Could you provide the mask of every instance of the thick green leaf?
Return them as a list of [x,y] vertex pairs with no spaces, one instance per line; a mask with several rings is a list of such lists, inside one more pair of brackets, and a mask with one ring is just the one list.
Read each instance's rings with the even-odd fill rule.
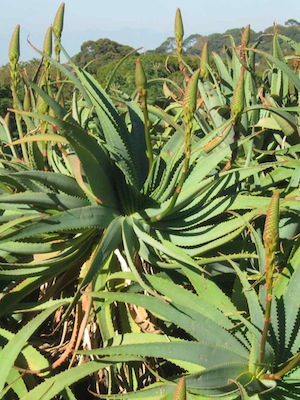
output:
[[10,176],[21,178],[30,179],[34,181],[38,181],[44,185],[56,190],[63,192],[71,196],[77,197],[81,197],[85,198],[85,195],[76,182],[74,178],[59,173],[40,171],[26,171],[22,172],[18,172],[10,174]]
[[9,341],[6,345],[0,352],[0,356],[2,360],[5,360],[5,362],[0,363],[0,394],[3,389],[11,368],[12,368],[17,357],[31,336],[48,317],[60,306],[64,304],[64,301],[61,301],[61,303],[57,305],[48,308],[35,317],[16,334]]
[[7,385],[3,391],[2,390],[3,399],[6,399],[5,394],[10,390],[8,389],[12,389],[15,395],[19,397],[16,398],[21,398],[27,394],[28,392],[25,381],[22,378],[22,376],[20,372],[13,368],[12,368],[9,373],[8,377],[7,378]]
[[[228,329],[232,328],[232,322],[224,314],[224,312],[218,309],[218,304],[223,304],[224,294],[217,290],[217,286],[213,296],[213,293],[209,296],[205,296],[204,293],[200,296],[191,292],[179,285],[177,285],[171,281],[152,275],[147,278],[148,280],[158,292],[165,296],[165,297],[170,303],[186,307],[210,319],[222,327]],[[208,297],[214,297],[214,302],[212,303]],[[212,283],[211,288],[212,290],[214,285]],[[228,298],[226,303],[231,301]],[[218,292],[221,296],[216,296]]]
[[114,209],[99,205],[97,206],[88,206],[64,211],[52,216],[43,218],[27,227],[20,229],[15,234],[5,235],[7,236],[0,241],[2,243],[8,239],[9,241],[18,240],[54,232],[77,231],[94,228],[103,229],[107,227],[111,221],[118,215]]
[[88,206],[89,202],[82,198],[75,197],[65,194],[57,194],[52,192],[44,193],[43,192],[37,193],[31,193],[24,192],[8,195],[0,195],[0,200],[1,208],[3,208],[5,203],[12,204],[28,204],[38,208],[40,207],[46,210],[48,209],[52,210],[53,209],[58,211],[80,207]]
[[299,92],[300,88],[300,80],[299,78],[285,62],[280,60],[279,58],[275,57],[272,55],[257,49],[252,48],[248,50],[253,51],[261,55],[269,60],[285,74],[288,76],[298,90]]
[[96,245],[92,254],[88,262],[88,270],[83,277],[74,297],[73,301],[68,308],[67,313],[69,313],[80,298],[82,289],[101,273],[102,268],[104,267],[108,259],[111,255],[119,246],[121,242],[123,216],[119,216],[111,220],[100,240]]
[[65,388],[70,386],[78,382],[82,379],[102,369],[110,366],[120,361],[117,357],[114,361],[114,359],[101,362],[94,361],[83,364],[68,370],[62,372],[46,380],[40,384],[30,391],[29,391],[27,395],[22,398],[22,400],[30,400],[34,399],[39,400],[51,400],[57,395]]
[[[22,362],[22,365],[19,359],[17,365],[22,368],[28,368],[32,370],[38,370],[43,369],[49,367],[49,361],[36,349],[31,345],[27,343],[24,347],[21,352],[22,355],[25,359],[26,364]],[[5,343],[8,343],[16,335],[12,333],[3,329],[0,329],[0,345],[4,337]],[[57,300],[55,305],[60,306],[62,304],[61,300]],[[52,307],[54,305],[49,303],[48,307],[44,307],[43,309],[49,308],[49,306]],[[44,373],[43,375],[48,374]],[[0,346],[3,347],[5,346]]]
[[[112,184],[111,164],[103,147],[100,143],[73,120],[63,120],[44,114],[38,114],[27,112],[22,112],[22,114],[40,119],[41,120],[57,126],[66,137],[74,149],[78,157],[77,163],[81,163],[90,185],[99,202],[101,202],[110,206],[116,206],[117,202]],[[100,174],[101,179],[98,178]]]
[[151,288],[147,282],[147,277],[139,273],[135,264],[135,258],[138,247],[138,241],[132,226],[132,220],[129,218],[123,220],[122,229],[122,240],[124,247],[127,262],[130,269],[133,273],[136,280],[141,286],[145,291],[154,296],[158,296],[156,292]]
[[[244,291],[245,296],[248,304],[251,323],[254,327],[258,328],[259,331],[262,332],[264,324],[264,315],[255,290],[250,284],[246,277],[244,272],[240,270],[234,262],[230,262],[242,284]],[[261,341],[261,337],[257,336],[257,333],[252,331],[253,338],[252,343],[252,347],[253,365],[249,366],[250,372],[254,372],[256,368],[256,364],[259,357],[259,349],[258,345]],[[265,354],[265,362],[272,365],[274,361],[274,350],[269,343],[266,343]]]
[[[300,343],[299,320],[300,298],[299,300],[298,294],[300,290],[300,268],[298,267],[293,273],[291,277],[288,285],[283,296],[284,302],[284,336],[285,346],[286,350],[291,349],[292,353],[295,354],[299,351]],[[279,317],[281,323],[282,314],[283,310],[279,310]]]
[[[137,294],[125,293],[116,293],[102,292],[98,293],[92,292],[91,295],[96,298],[104,298],[113,301],[120,301],[138,305],[143,307],[156,315],[160,316],[172,322],[183,329],[197,340],[199,345],[199,354],[201,354],[201,349],[203,344],[203,355],[199,359],[199,365],[212,365],[217,362],[210,357],[206,352],[212,346],[216,346],[220,350],[214,355],[219,358],[224,351],[224,356],[228,362],[229,358],[232,361],[244,360],[248,358],[248,352],[233,335],[221,327],[211,320],[192,310],[178,304],[169,304],[159,299]],[[183,359],[187,361],[194,362],[193,360]]]
[[[238,379],[242,375],[248,373],[248,365],[243,363],[220,363],[220,364],[207,369],[197,374],[194,374],[186,377],[186,383],[189,390],[193,393],[202,395],[206,395],[209,397],[221,396],[227,394],[238,392],[237,385],[233,381]],[[250,376],[247,383],[251,383],[252,376]]]
[[140,155],[135,153],[130,147],[129,138],[129,133],[124,122],[122,120],[111,100],[96,80],[89,74],[83,70],[78,74],[78,78],[80,79],[89,95],[99,119],[100,124],[102,128],[102,134],[104,135],[107,146],[112,158],[123,172],[129,182],[136,186],[138,181],[139,169],[138,171],[139,164],[134,161]]
[[[179,341],[181,342],[151,343],[142,343],[131,345],[124,345],[97,349],[93,350],[93,354],[110,356],[113,355],[122,355],[126,356],[131,355],[163,358],[176,363],[177,360],[182,361],[198,364],[201,370],[203,366],[207,367],[216,365],[218,361],[231,362],[240,362],[247,361],[242,357],[240,357],[222,346],[215,344],[211,344],[196,342]],[[89,352],[85,352],[85,354],[90,354]]]

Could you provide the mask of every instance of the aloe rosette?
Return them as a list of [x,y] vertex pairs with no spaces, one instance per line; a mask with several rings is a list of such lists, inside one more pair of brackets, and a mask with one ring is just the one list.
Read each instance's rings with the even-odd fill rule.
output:
[[[145,397],[158,399],[161,395],[193,398],[219,397],[230,399],[280,391],[286,396],[287,391],[281,380],[286,374],[297,380],[298,335],[295,330],[297,316],[289,311],[288,351],[278,357],[276,347],[282,342],[282,302],[286,305],[296,283],[296,265],[299,260],[298,246],[292,246],[286,261],[286,275],[276,281],[271,275],[273,303],[266,306],[263,288],[248,283],[253,274],[263,281],[266,261],[275,250],[269,246],[269,236],[261,234],[265,213],[272,214],[269,205],[274,187],[278,186],[278,213],[276,243],[292,234],[283,217],[299,214],[298,194],[299,186],[297,147],[282,141],[280,150],[275,146],[270,158],[265,157],[269,150],[261,145],[259,154],[252,152],[258,136],[267,131],[262,118],[266,110],[252,94],[253,82],[245,48],[249,42],[247,30],[243,38],[243,58],[234,50],[227,66],[217,55],[213,55],[220,79],[216,79],[205,52],[200,69],[189,75],[185,66],[186,85],[180,111],[176,114],[147,105],[147,81],[142,68],[142,61],[138,60],[136,77],[141,106],[123,94],[117,106],[92,75],[76,66],[68,56],[68,66],[61,65],[58,60],[62,46],[56,42],[56,60],[51,58],[49,45],[43,55],[45,65],[53,65],[75,90],[70,108],[63,107],[59,91],[56,97],[34,81],[25,83],[47,109],[23,110],[21,106],[14,111],[24,120],[30,134],[11,143],[13,149],[26,145],[32,149],[28,163],[6,156],[1,159],[0,180],[0,208],[1,212],[0,241],[0,276],[4,288],[0,298],[0,312],[3,317],[26,310],[37,311],[32,301],[37,290],[45,286],[38,311],[49,306],[71,286],[72,290],[63,306],[63,323],[88,296],[93,301],[96,322],[101,334],[102,347],[83,354],[102,358],[99,369],[125,361],[143,361],[143,357],[165,358],[186,372],[184,379],[155,384],[145,391]],[[26,394],[25,398],[33,398],[39,389],[49,399],[62,391],[66,385],[97,370],[97,362],[90,362],[85,366],[77,366],[58,375],[57,385],[52,377]],[[137,333],[127,304],[142,307],[158,319],[166,330],[172,324],[185,332],[185,336]],[[237,308],[238,298],[229,299],[212,280],[226,271],[236,275],[236,284],[244,293],[244,309]],[[163,141],[151,124],[154,117],[167,126]],[[181,15],[177,12],[178,47],[183,35]],[[116,335],[115,319],[128,333]],[[33,330],[37,326],[33,320],[24,327]],[[43,357],[35,368],[44,368],[45,361]],[[44,149],[44,163],[40,158],[40,146]],[[19,352],[27,339],[18,342]],[[60,39],[61,29],[58,34],[53,26],[56,39]],[[11,373],[9,382],[20,375]],[[114,310],[116,302],[123,312]],[[9,343],[2,351],[9,353]],[[286,109],[280,114],[286,120]],[[271,105],[266,113],[275,111]],[[182,281],[181,286],[172,279]]]

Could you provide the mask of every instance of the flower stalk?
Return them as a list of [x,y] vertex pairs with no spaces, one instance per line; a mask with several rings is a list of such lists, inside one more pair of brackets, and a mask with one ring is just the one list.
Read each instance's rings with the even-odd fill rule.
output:
[[[61,49],[60,45],[63,28],[64,18],[65,3],[62,3],[58,9],[54,19],[52,30],[54,38],[54,48],[55,58],[57,62],[60,62],[60,57]],[[57,88],[59,91],[61,84],[60,86],[61,76],[61,72],[59,68],[56,69],[56,74]],[[61,105],[64,106],[64,98],[62,94],[61,99]]]
[[176,46],[176,51],[178,58],[179,70],[180,68],[180,70],[186,79],[187,83],[190,77],[189,76],[186,68],[183,61],[183,45],[184,29],[181,11],[179,8],[177,8],[175,18],[174,30],[175,34]]
[[59,8],[55,16],[53,24],[53,30],[54,36],[55,46],[54,50],[56,58],[56,61],[60,62],[60,44],[63,27],[65,3],[62,3]]
[[184,183],[188,175],[190,163],[191,149],[191,145],[193,133],[193,122],[194,114],[196,110],[197,102],[197,93],[198,83],[200,72],[200,68],[194,72],[191,78],[186,89],[183,105],[184,116],[185,130],[184,156],[181,175],[168,207],[160,214],[155,217],[156,220],[160,220],[170,213],[173,209],[175,205]]
[[262,335],[260,349],[260,365],[264,366],[265,350],[268,332],[271,320],[271,312],[273,292],[273,279],[275,267],[275,257],[278,246],[279,236],[279,202],[280,198],[277,190],[273,196],[270,203],[266,218],[263,238],[266,254],[265,258],[266,294],[264,325]]
[[[18,65],[20,54],[20,25],[17,25],[13,33],[10,43],[8,55],[9,59],[10,72],[11,80],[11,89],[13,100],[13,109],[22,109],[22,105],[19,99],[17,91],[18,91],[19,77]],[[20,115],[16,114],[15,116],[18,133],[20,139],[24,138]],[[21,143],[21,148],[23,157],[25,162],[29,161],[27,149],[25,143]]]

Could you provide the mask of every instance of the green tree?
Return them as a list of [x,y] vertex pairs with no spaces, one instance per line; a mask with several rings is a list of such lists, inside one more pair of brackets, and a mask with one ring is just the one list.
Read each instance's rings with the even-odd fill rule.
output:
[[296,21],[298,20],[293,19],[289,19],[285,22],[285,26],[300,26],[300,22]]
[[12,97],[11,93],[10,86],[7,82],[0,82],[0,116],[3,117],[7,113],[7,109],[12,106]]
[[[179,70],[177,58],[168,56],[165,54],[148,53],[141,55],[141,59],[148,82],[157,78],[169,78],[181,84],[182,76]],[[134,76],[136,57],[134,56],[126,59],[119,67],[114,75],[112,88],[120,90],[130,96],[136,89],[136,84]],[[97,69],[97,80],[104,86],[106,85],[111,73],[119,61],[115,60]],[[150,103],[157,102],[158,98],[163,97],[162,84],[161,80],[156,82],[150,82],[148,89],[148,100]],[[185,56],[185,61],[194,69],[196,69],[199,63],[199,59],[195,57]]]
[[184,51],[189,51],[189,49],[195,46],[201,37],[203,37],[202,35],[196,34],[192,34],[183,41],[183,47]]
[[79,66],[81,67],[85,66],[90,63],[88,70],[91,73],[96,73],[97,69],[115,60],[120,59],[130,52],[134,50],[131,46],[123,45],[109,39],[105,38],[106,39],[99,39],[95,41],[90,40],[83,43],[81,47],[81,51],[73,57],[73,61]]
[[172,53],[174,52],[176,48],[176,44],[175,37],[168,37],[160,46],[155,49],[155,53]]

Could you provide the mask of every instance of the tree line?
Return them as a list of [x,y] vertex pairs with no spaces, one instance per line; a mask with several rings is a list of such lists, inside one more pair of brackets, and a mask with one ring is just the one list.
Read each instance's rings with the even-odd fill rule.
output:
[[[121,65],[114,77],[112,88],[126,92],[129,96],[135,89],[134,74],[135,60],[140,54],[131,47],[116,42],[106,38],[101,38],[95,41],[91,40],[84,42],[81,46],[80,52],[71,57],[77,66],[84,67],[97,78],[100,83],[105,85],[110,75],[120,60],[130,53],[132,54]],[[169,77],[176,81],[176,75],[180,76],[175,56],[176,41],[174,37],[169,37],[155,49],[142,53],[143,63],[148,80]],[[236,44],[240,44],[241,31],[245,28],[234,28],[222,33],[215,33],[205,36],[197,33],[189,36],[183,41],[183,52],[191,68],[198,64],[204,43],[208,42],[210,52],[221,54],[224,48],[229,45],[228,37],[231,36]],[[250,31],[250,45],[259,42],[259,48],[263,51],[270,52],[272,48],[272,36],[274,32],[285,35],[298,43],[300,42],[300,22],[294,19],[288,19],[284,25],[271,26],[260,32]],[[11,105],[10,76],[8,64],[0,67],[0,116],[4,116]],[[38,60],[33,59],[27,62],[22,63],[22,68],[27,71],[29,77],[35,74],[39,64]],[[162,89],[154,82],[150,89],[149,96],[151,102],[151,92],[157,99],[157,91]],[[291,48],[284,42],[282,46],[284,54],[289,54]]]

